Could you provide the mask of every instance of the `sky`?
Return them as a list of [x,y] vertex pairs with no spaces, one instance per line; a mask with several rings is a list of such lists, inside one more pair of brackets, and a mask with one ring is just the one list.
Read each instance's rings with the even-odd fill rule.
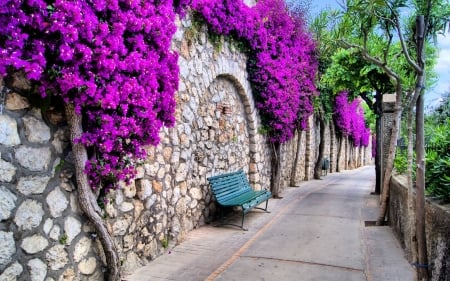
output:
[[[425,96],[425,107],[431,108],[437,106],[441,100],[441,96],[445,93],[450,91],[450,33],[447,33],[446,36],[438,35],[437,45],[439,52],[439,56],[434,70],[435,70],[438,75],[438,80],[436,84],[433,88],[426,89]],[[312,6],[311,4],[312,12],[313,16],[323,9],[328,8],[340,8],[339,3],[343,2],[340,0],[312,0]]]

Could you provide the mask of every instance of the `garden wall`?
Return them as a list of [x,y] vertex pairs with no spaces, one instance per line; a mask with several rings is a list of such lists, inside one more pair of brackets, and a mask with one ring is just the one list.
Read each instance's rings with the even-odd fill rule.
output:
[[[425,219],[427,247],[429,270],[432,276],[431,281],[445,281],[450,279],[450,205],[440,205],[427,197],[425,204]],[[390,192],[389,215],[389,223],[396,234],[406,253],[411,263],[416,262],[411,260],[411,248],[410,235],[407,226],[408,212],[407,201],[408,194],[406,180],[403,176],[394,176],[391,181]]]
[[[271,171],[270,162],[271,148],[264,136],[258,133],[260,121],[247,77],[245,56],[227,42],[222,41],[219,47],[209,42],[205,31],[192,32],[190,18],[177,22],[178,30],[173,40],[173,49],[179,53],[180,81],[177,94],[176,125],[161,132],[161,143],[156,147],[147,147],[148,159],[138,167],[138,174],[131,184],[111,193],[102,205],[105,219],[117,245],[124,271],[128,271],[160,255],[168,245],[182,241],[189,231],[215,219],[215,205],[207,184],[206,177],[243,168],[256,189],[269,188]],[[68,130],[62,108],[41,103],[39,108],[34,106],[39,98],[30,93],[31,85],[18,74],[6,82],[0,78],[0,103],[2,107],[0,118],[0,280],[43,280],[47,281],[66,280],[102,280],[106,266],[99,240],[87,219],[79,210]],[[309,129],[282,146],[282,190],[289,186],[297,145],[301,151],[295,182],[312,179],[319,141],[319,130],[316,123],[310,118]],[[362,153],[346,144],[341,155],[341,170],[371,163],[370,146]],[[331,158],[332,170],[336,172],[337,139],[330,126],[327,130],[325,155]]]

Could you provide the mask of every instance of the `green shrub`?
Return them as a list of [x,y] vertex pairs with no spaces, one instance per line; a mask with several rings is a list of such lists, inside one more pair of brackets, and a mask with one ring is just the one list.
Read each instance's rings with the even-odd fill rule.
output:
[[426,142],[429,149],[427,149],[426,166],[426,177],[425,181],[426,185],[426,191],[427,195],[437,198],[442,199],[447,202],[450,202],[450,150],[449,152],[450,144],[450,121],[447,117],[445,121],[439,122],[428,122],[426,128]]
[[450,202],[450,154],[439,155],[439,152],[429,152],[427,156],[426,167],[426,194],[439,199],[443,200],[446,202]]
[[394,167],[396,171],[400,174],[405,174],[407,170],[407,153],[402,151],[397,151],[396,155],[394,159]]

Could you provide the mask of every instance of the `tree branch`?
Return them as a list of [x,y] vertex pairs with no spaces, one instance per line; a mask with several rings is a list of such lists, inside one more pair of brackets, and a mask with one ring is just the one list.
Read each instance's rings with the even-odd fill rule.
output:
[[407,47],[405,41],[400,25],[399,19],[397,14],[393,12],[395,19],[395,24],[394,26],[397,31],[397,36],[398,34],[399,38],[401,44],[402,50],[407,61],[414,69],[418,74],[422,74],[423,70],[415,61],[413,61],[410,55]]
[[354,48],[361,52],[362,57],[366,59],[368,61],[383,69],[390,78],[396,81],[396,83],[400,83],[400,79],[399,75],[386,65],[386,63],[368,54],[366,49],[358,45],[350,43],[344,40],[340,40],[341,44],[346,48]]

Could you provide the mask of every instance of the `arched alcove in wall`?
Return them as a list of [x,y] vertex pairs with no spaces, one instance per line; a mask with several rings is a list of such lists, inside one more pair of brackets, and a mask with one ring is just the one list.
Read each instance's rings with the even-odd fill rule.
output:
[[243,169],[250,177],[254,177],[257,172],[255,160],[256,151],[251,151],[256,145],[256,121],[250,113],[252,112],[251,104],[244,88],[234,76],[229,74],[219,74],[209,84],[205,86],[204,90],[198,97],[197,112],[194,113],[196,117],[192,122],[193,143],[192,147],[193,157],[191,161],[192,173],[192,181],[200,183],[202,191],[205,195],[205,203],[207,207],[203,215],[206,218],[210,217],[210,212],[214,212],[214,204],[211,200],[212,196],[205,179],[210,176],[235,171]]
[[193,126],[197,130],[194,132],[197,144],[196,159],[206,168],[205,172],[209,175],[213,175],[243,169],[248,173],[251,169],[254,173],[257,171],[249,167],[255,163],[255,152],[251,148],[256,146],[256,126],[254,118],[251,114],[252,110],[250,101],[243,87],[235,77],[229,74],[222,74],[215,77],[213,81],[207,86],[204,92],[199,98],[199,105],[197,113],[197,119],[193,122]]

